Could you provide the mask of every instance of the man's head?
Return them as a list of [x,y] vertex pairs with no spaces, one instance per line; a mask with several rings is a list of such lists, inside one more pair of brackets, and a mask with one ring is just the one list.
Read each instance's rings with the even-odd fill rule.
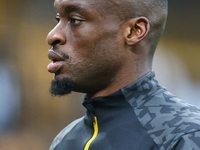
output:
[[108,0],[55,0],[55,7],[57,11],[57,17],[58,23],[52,31],[47,35],[47,41],[52,47],[47,56],[54,61],[47,68],[49,72],[56,73],[53,81],[51,90],[52,94],[59,95],[67,94],[71,91],[75,91],[87,93],[92,97],[97,96],[101,96],[112,92],[129,84],[146,73],[151,70],[152,57],[164,28],[167,15],[167,0],[162,0]]

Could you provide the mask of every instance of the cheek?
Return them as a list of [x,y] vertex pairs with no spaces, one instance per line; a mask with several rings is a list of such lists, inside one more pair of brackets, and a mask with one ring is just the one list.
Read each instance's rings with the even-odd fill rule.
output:
[[[88,24],[86,25],[80,26],[80,28],[73,29],[69,30],[67,34],[68,40],[68,44],[75,50],[73,51],[82,52],[84,53],[91,50],[98,42],[99,41],[101,40],[102,36],[103,33],[100,34],[97,27],[96,27],[92,24]],[[84,51],[81,51],[81,49],[84,49]]]
[[69,56],[71,56],[72,57],[71,64],[77,64],[73,66],[75,67],[73,68],[79,68],[76,66],[81,66],[87,69],[92,68],[94,69],[95,67],[102,66],[108,63],[112,63],[116,61],[117,60],[119,55],[118,46],[117,34],[118,34],[117,30],[112,30],[108,32],[102,28],[102,31],[98,30],[95,28],[90,27],[89,29],[87,28],[80,29],[75,31],[71,30],[68,34],[70,38],[68,38],[67,43],[68,50]]

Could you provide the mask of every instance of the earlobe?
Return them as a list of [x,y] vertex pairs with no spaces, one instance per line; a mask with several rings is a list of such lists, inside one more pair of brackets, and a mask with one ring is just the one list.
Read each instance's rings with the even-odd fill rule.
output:
[[133,45],[139,42],[143,39],[145,38],[148,33],[150,29],[150,27],[148,19],[144,17],[137,17],[139,18],[134,18],[130,20],[126,29],[126,43],[129,45]]

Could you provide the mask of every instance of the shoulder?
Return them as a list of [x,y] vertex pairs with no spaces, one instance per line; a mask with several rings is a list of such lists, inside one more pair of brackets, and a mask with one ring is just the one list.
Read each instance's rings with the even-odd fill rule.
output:
[[190,150],[188,149],[196,150],[200,150],[200,130],[198,131],[187,133],[181,136],[169,146],[169,149],[176,150]]
[[53,150],[62,140],[70,131],[72,129],[82,120],[83,120],[84,117],[83,117],[81,118],[80,118],[76,120],[71,123],[66,127],[57,135],[53,141],[49,150]]
[[[137,115],[139,120],[148,133],[149,135],[158,146],[159,147],[164,149],[168,149],[172,144],[174,145],[181,142],[184,143],[183,141],[187,138],[192,137],[199,136],[200,134],[200,110],[196,107],[189,104],[177,97],[172,94],[166,90],[163,90],[163,91],[156,94],[150,99],[146,101],[135,109],[136,115]],[[187,144],[188,140],[185,144]]]

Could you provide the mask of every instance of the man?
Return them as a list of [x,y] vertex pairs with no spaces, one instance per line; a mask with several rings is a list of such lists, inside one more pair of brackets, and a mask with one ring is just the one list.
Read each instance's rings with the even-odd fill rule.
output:
[[60,132],[51,145],[50,150],[169,150],[173,149],[196,150],[200,149],[200,110],[186,103],[170,93],[164,88],[159,85],[154,77],[154,73],[152,70],[152,62],[154,53],[158,42],[163,32],[167,16],[167,0],[72,0],[55,0],[54,4],[57,12],[56,20],[59,22],[52,31],[47,35],[47,40],[51,48],[48,53],[48,56],[53,62],[48,65],[47,70],[55,75],[51,85],[51,93],[54,95],[63,95],[68,94],[72,91],[87,93],[83,103],[87,110],[87,112],[85,116],[73,122]]

